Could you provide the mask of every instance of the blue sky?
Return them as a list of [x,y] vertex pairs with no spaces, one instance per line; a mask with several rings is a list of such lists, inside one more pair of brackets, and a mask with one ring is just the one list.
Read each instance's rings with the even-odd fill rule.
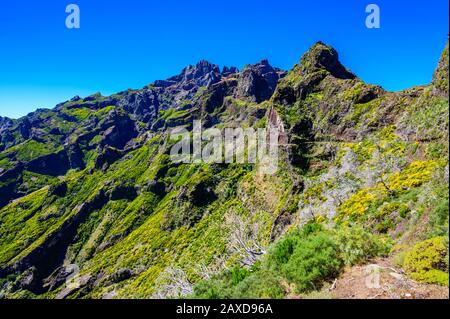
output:
[[[103,0],[43,0],[39,1],[9,0],[0,4],[0,115],[17,118],[40,107],[51,107],[76,95],[85,96],[98,91],[105,95],[130,88],[140,88],[157,79],[164,79],[179,72],[185,66],[203,58],[220,65],[233,65],[241,68],[248,63],[255,63],[267,57],[272,65],[287,69],[291,68],[314,42],[321,40],[335,47],[340,54],[341,61],[361,78],[370,83],[379,84],[389,90],[397,90],[430,82],[431,77],[448,36],[448,0],[344,0],[340,1],[272,0],[183,1]],[[365,7],[372,2],[380,6],[381,12],[381,29],[367,29]],[[67,29],[65,8],[70,3],[78,4],[81,11],[81,29]]]

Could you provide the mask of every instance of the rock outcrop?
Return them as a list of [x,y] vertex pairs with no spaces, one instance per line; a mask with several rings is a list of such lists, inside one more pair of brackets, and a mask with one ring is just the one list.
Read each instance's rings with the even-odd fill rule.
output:
[[272,95],[277,85],[278,81],[286,75],[286,72],[273,68],[266,59],[256,64],[245,67],[239,75],[236,96],[250,101],[259,103],[269,99]]

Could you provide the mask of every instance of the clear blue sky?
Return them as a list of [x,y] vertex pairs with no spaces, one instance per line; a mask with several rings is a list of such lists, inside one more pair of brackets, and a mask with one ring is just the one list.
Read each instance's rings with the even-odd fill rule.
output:
[[[287,69],[291,68],[314,42],[320,40],[332,45],[339,51],[343,63],[365,81],[381,85],[389,90],[398,90],[429,82],[448,36],[448,0],[324,0],[320,1],[286,0],[167,1],[141,0],[27,0],[7,0],[0,3],[0,115],[16,118],[41,107],[51,107],[76,95],[85,96],[98,91],[106,95],[129,88],[140,88],[157,79],[163,79],[178,73],[185,66],[203,58],[220,65],[244,66],[267,57],[272,65]],[[81,29],[71,31],[65,27],[65,7],[70,3],[78,4],[81,11]],[[365,25],[365,6],[371,3],[378,4],[381,10],[381,29],[367,29]]]

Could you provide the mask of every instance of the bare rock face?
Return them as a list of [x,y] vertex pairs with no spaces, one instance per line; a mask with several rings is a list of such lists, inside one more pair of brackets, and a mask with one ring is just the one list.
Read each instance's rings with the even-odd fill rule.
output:
[[103,137],[102,144],[107,145],[121,149],[133,138],[137,136],[137,131],[135,127],[135,122],[126,114],[118,112],[113,112],[109,114],[107,121],[110,122],[109,127],[102,133]]
[[227,77],[235,74],[239,72],[239,70],[235,67],[230,67],[224,66],[222,70],[222,75],[223,77]]
[[95,161],[95,168],[100,169],[104,167],[108,167],[108,166],[116,161],[123,156],[123,152],[115,148],[107,146],[105,146],[100,152],[98,156]]
[[27,140],[30,136],[32,127],[30,122],[28,118],[25,118],[21,119],[18,126],[18,130],[23,139]]
[[11,134],[10,129],[13,125],[14,121],[6,117],[1,117],[0,115],[0,151],[3,151],[8,145],[14,141],[14,136]]
[[285,76],[286,72],[273,68],[266,59],[256,64],[245,67],[239,76],[237,91],[236,95],[240,98],[259,103],[270,98],[275,90],[279,79]]
[[272,108],[267,112],[268,123],[270,127],[274,129],[278,132],[279,136],[279,141],[280,145],[287,145],[289,140],[282,120],[277,112],[274,108]]
[[[212,64],[204,60],[200,60],[195,66],[191,65],[183,69],[180,74],[172,77],[164,81],[158,81],[153,84],[157,87],[161,87],[165,88],[164,92],[160,92],[160,96],[165,97],[163,103],[169,101],[176,104],[178,102],[184,99],[191,99],[197,92],[200,88],[212,85],[220,81],[222,77],[219,66]],[[165,105],[164,109],[176,105]]]
[[137,118],[144,122],[148,122],[157,117],[160,107],[159,98],[158,100],[157,90],[143,89],[144,90],[134,91],[124,94],[123,99],[119,103],[129,114],[133,114]]
[[203,109],[208,113],[213,113],[217,108],[221,107],[223,103],[226,96],[233,95],[236,89],[238,83],[235,79],[231,80],[222,81],[210,87],[206,93],[206,97],[203,102]]
[[[129,113],[132,114],[140,121],[148,124],[148,128],[156,128],[155,123],[160,111],[172,108],[178,109],[186,107],[185,102],[193,98],[201,88],[205,88],[217,83],[222,79],[223,75],[218,66],[207,61],[203,60],[194,65],[191,65],[183,69],[180,74],[169,78],[165,80],[158,80],[149,86],[141,90],[134,90],[122,92],[123,99],[118,103]],[[236,68],[225,68],[224,73],[228,75],[236,71]]]
[[66,195],[68,190],[67,183],[63,181],[57,184],[52,185],[49,189],[48,196],[53,196],[62,197]]
[[0,116],[0,132],[5,129],[12,126],[13,122],[13,120],[9,119],[10,118]]
[[36,290],[38,286],[38,283],[36,279],[36,271],[37,271],[35,267],[30,267],[30,268],[23,272],[16,282],[13,287],[13,290],[18,290],[23,289],[27,290],[32,291]]
[[184,84],[188,84],[191,80],[195,84],[199,86],[208,86],[219,81],[221,77],[221,73],[219,67],[204,60],[200,60],[195,66],[190,65],[183,70],[180,75],[173,77],[168,79],[168,81],[173,81]]
[[134,275],[132,270],[126,268],[122,268],[110,275],[109,281],[113,283],[117,283],[121,282],[130,278]]

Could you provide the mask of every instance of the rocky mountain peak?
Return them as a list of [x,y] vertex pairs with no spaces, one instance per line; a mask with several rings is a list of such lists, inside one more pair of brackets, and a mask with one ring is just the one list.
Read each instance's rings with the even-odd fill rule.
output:
[[174,80],[177,82],[183,82],[185,83],[191,81],[200,86],[207,86],[214,83],[218,82],[221,78],[221,74],[219,66],[211,63],[205,60],[201,60],[195,65],[190,65],[182,70],[181,74],[177,76],[171,78],[168,80]]
[[279,79],[285,76],[286,72],[272,67],[269,63],[267,59],[265,59],[253,65],[247,65],[239,75],[239,80],[237,94],[239,97],[243,97],[255,102],[260,102],[270,98],[275,90]]
[[259,62],[251,66],[249,66],[252,70],[259,74],[263,76],[275,72],[275,69],[272,67],[267,59],[264,59]]
[[0,125],[2,125],[5,121],[6,123],[6,121],[8,118],[0,116]]
[[222,70],[222,76],[226,76],[224,77],[231,75],[231,74],[235,74],[239,72],[238,68],[232,66],[230,67],[224,66]]
[[300,61],[301,69],[301,73],[307,74],[314,73],[318,71],[325,70],[332,74],[334,76],[338,78],[347,79],[352,79],[356,77],[353,73],[348,70],[340,63],[338,54],[336,50],[332,47],[325,44],[319,41],[312,46],[303,56]]
[[264,59],[259,62],[255,64],[251,65],[247,65],[244,69],[243,72],[250,70],[261,75],[262,75],[273,72],[276,70],[272,67],[267,59]]
[[9,118],[0,116],[0,132],[2,132],[2,130],[11,126],[13,122],[14,121]]

